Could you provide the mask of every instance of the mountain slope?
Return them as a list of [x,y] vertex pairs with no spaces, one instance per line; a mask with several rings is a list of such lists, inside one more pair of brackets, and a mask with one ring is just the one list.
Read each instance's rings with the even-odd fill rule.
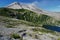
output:
[[37,25],[41,24],[42,25],[46,25],[44,24],[49,25],[60,25],[60,21],[58,21],[51,17],[47,15],[42,14],[38,15],[38,14],[32,11],[25,9],[14,9],[4,8],[0,8],[0,14],[1,16],[5,16],[15,18],[22,20],[23,20],[35,23]]
[[[60,39],[60,34],[59,36],[60,33],[59,32],[55,32],[55,31],[48,30],[44,28],[36,26],[31,26],[30,24],[32,23],[22,20],[20,20],[13,18],[6,17],[0,16],[0,40],[18,40],[16,39],[21,40],[56,40]],[[29,24],[29,25],[28,26],[28,24]]]
[[23,9],[21,8],[26,9],[27,9],[37,13],[39,16],[39,14],[43,14],[48,15],[55,18],[55,19],[59,19],[60,21],[60,14],[58,13],[45,11],[45,10],[40,9],[33,5],[30,5],[22,3],[15,2],[11,4],[10,3],[7,7],[6,5],[6,8],[19,9]]

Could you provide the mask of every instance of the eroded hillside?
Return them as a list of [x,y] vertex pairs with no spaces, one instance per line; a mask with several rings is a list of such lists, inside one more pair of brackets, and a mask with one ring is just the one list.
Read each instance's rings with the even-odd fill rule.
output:
[[0,16],[0,40],[60,40],[59,36],[60,38],[60,33],[55,31],[49,30],[42,27],[34,26],[36,24],[31,23],[33,22],[28,22],[23,20],[19,20],[14,18],[12,18]]

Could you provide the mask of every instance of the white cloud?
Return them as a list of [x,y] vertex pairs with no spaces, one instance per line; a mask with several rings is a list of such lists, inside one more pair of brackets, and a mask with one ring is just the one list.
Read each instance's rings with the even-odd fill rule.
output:
[[24,3],[31,6],[36,6],[41,9],[52,11],[59,11],[60,7],[60,5],[56,6],[53,4],[55,4],[57,0],[44,0],[40,1],[35,1],[31,3]]
[[37,4],[40,2],[35,1],[31,3],[28,3],[28,5],[37,6]]
[[60,5],[56,6],[60,8]]
[[43,1],[35,1],[31,3],[29,3],[29,5],[33,5],[38,7],[43,6],[43,7],[49,5],[48,3],[50,2],[46,0],[41,0]]

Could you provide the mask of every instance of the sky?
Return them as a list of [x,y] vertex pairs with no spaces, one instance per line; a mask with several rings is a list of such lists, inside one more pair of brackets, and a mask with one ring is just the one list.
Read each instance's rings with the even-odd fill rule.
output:
[[32,4],[38,7],[39,8],[40,8],[44,10],[55,12],[60,12],[60,0],[1,0],[0,3],[0,7],[3,7],[8,5],[14,2],[18,2],[28,4]]

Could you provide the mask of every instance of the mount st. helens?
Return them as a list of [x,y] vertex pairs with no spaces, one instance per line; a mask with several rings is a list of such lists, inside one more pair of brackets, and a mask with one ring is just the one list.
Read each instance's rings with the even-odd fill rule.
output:
[[[41,25],[39,24],[44,25],[60,25],[60,21],[59,21],[54,18],[49,16],[51,13],[47,13],[46,11],[42,10],[39,9],[35,6],[25,4],[17,3],[19,2],[15,2],[11,4],[4,8],[0,8],[0,15],[5,16],[16,18],[18,19],[27,21],[35,23],[35,25]],[[48,16],[48,14],[49,14],[49,15]]]
[[7,8],[18,9],[23,9],[21,8],[26,9],[27,9],[37,13],[38,14],[43,14],[51,16],[57,19],[60,19],[60,13],[59,15],[60,11],[59,13],[55,12],[51,12],[40,9],[42,8],[39,9],[36,5],[26,4],[17,2],[13,2],[15,3],[12,3],[5,7]]
[[[50,12],[46,12],[46,11],[39,9],[36,6],[28,5],[27,4],[21,4],[21,3],[15,2],[3,8],[0,8],[0,40],[60,40],[60,32],[54,31],[53,30],[49,30],[43,27],[47,27],[48,28],[48,25],[60,25],[60,21],[57,20],[51,16],[50,16]],[[55,27],[53,29],[55,29]],[[60,29],[58,29],[59,31]],[[51,29],[51,26],[50,26]],[[47,25],[47,26],[46,26]],[[58,27],[59,28],[59,27]],[[57,29],[57,28],[56,28]]]

